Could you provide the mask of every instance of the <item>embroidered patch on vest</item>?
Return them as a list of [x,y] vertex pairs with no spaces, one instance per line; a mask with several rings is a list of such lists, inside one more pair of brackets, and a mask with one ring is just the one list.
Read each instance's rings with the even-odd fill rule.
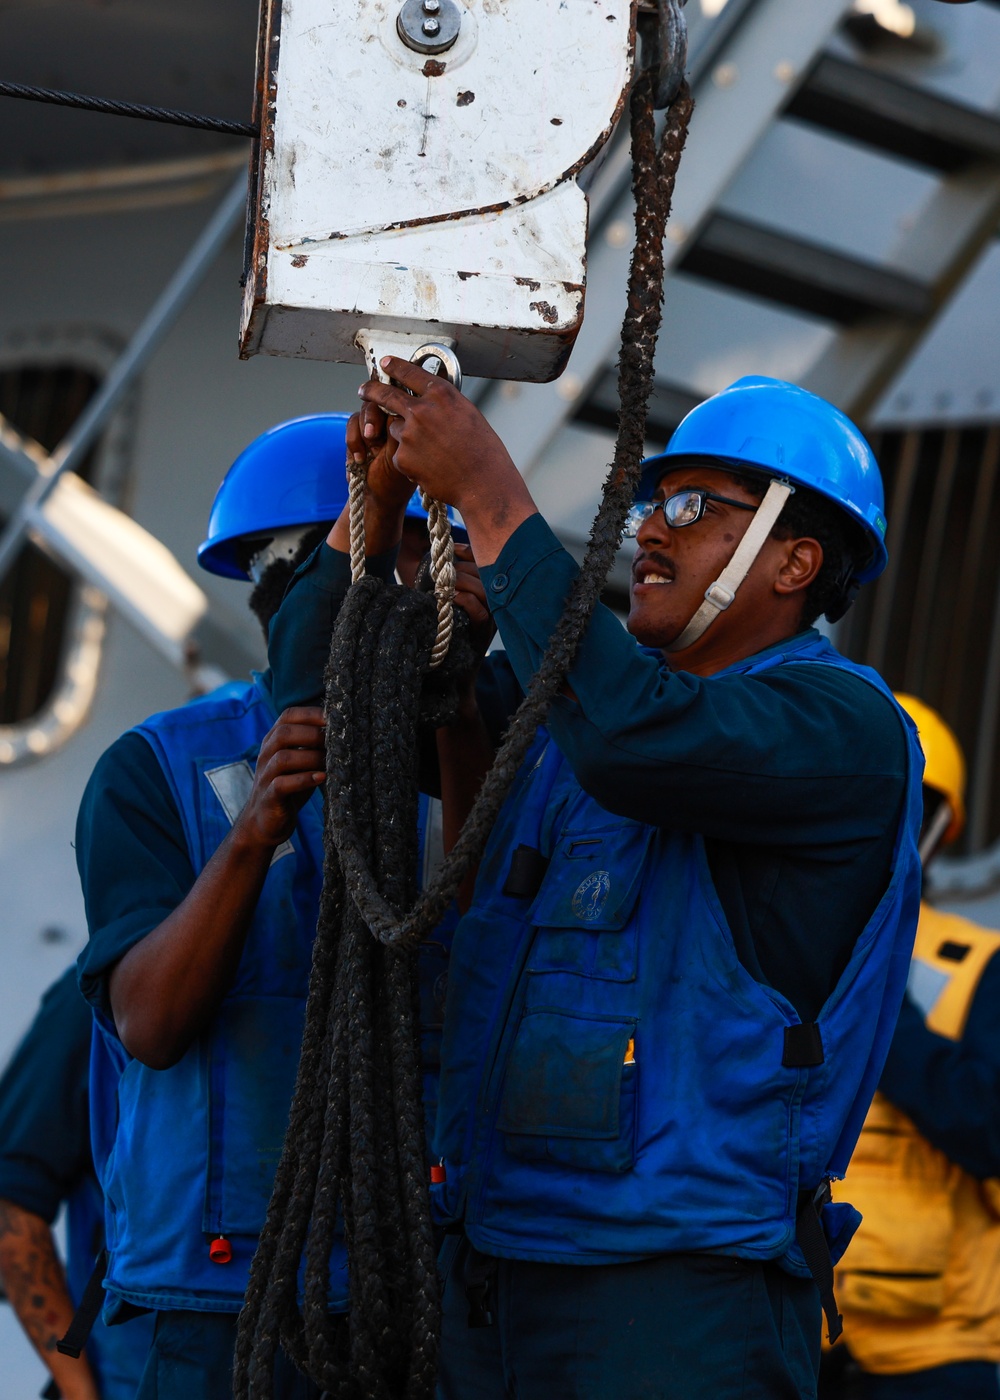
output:
[[[247,760],[243,759],[236,762],[224,765],[205,771],[205,775],[232,826],[248,800],[252,789],[254,773]],[[277,847],[272,857],[271,866],[284,856],[295,853],[293,845],[289,839]]]
[[584,923],[593,922],[600,918],[611,890],[611,880],[610,873],[604,869],[591,873],[580,883],[572,897],[571,905],[573,913]]

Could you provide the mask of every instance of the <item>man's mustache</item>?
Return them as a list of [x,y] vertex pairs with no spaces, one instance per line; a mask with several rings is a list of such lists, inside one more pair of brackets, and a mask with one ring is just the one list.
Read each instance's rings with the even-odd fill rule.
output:
[[631,569],[632,578],[636,582],[640,581],[643,574],[651,572],[658,573],[667,578],[674,579],[676,571],[673,563],[666,555],[653,551],[641,555],[634,560]]

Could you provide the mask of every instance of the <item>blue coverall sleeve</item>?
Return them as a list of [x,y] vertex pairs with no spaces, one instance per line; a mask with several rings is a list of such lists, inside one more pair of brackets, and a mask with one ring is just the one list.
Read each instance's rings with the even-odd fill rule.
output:
[[[351,583],[349,555],[330,548],[324,541],[301,565],[290,580],[281,604],[270,625],[268,649],[272,698],[278,714],[291,706],[314,705],[322,702],[323,680],[335,620]],[[388,581],[393,577],[397,552],[393,550],[367,559],[365,571]]]
[[80,988],[87,1000],[110,1018],[111,1010],[106,987],[107,974],[118,960],[178,906],[193,886],[195,877],[180,818],[160,765],[149,743],[140,734],[128,732],[116,741],[98,761],[82,799],[76,830],[76,856],[84,898],[90,938],[78,961]]
[[77,987],[75,967],[70,967],[46,993],[29,1029],[0,1078],[0,1197],[52,1223],[61,1204],[91,1168],[87,1087],[92,1014]]
[[917,1006],[906,997],[879,1086],[889,1100],[911,1119],[921,1134],[950,1159],[979,1180],[1000,1176],[1000,955],[994,955],[980,979],[961,1040],[957,1042],[929,1031]]
[[[852,841],[878,840],[899,810],[905,788],[907,760],[904,731],[888,700],[863,680],[839,668],[792,662],[750,676],[726,672],[708,679],[669,670],[659,655],[637,645],[609,610],[598,605],[568,680],[576,699],[558,698],[546,723],[582,785],[607,810],[643,822],[749,844],[835,846],[843,841],[845,810],[852,814]],[[537,514],[516,530],[494,565],[481,570],[486,591],[511,664],[522,687],[527,687],[559,617],[577,566]]]

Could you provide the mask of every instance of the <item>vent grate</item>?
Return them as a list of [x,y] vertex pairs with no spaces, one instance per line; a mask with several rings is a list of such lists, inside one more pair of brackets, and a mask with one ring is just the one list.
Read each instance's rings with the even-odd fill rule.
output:
[[956,854],[975,854],[1000,838],[1000,735],[1000,425],[884,432],[871,438],[886,482],[889,566],[875,587],[864,591],[838,631],[838,644],[847,654],[876,668],[894,689],[913,693],[939,711],[954,729],[966,753],[969,768],[968,825]]

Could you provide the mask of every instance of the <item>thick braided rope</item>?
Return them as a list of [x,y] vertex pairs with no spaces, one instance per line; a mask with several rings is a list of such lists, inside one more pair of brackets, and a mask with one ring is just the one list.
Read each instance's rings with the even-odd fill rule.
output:
[[[678,168],[694,103],[684,82],[669,110],[659,148],[655,144],[654,79],[648,71],[635,80],[631,108],[636,237],[631,264],[619,366],[620,417],[616,450],[581,568],[571,587],[564,612],[459,837],[409,914],[401,920],[381,897],[355,841],[343,793],[332,793],[331,822],[347,884],[372,933],[385,943],[417,945],[440,920],[467,872],[477,861],[512,781],[551,703],[565,681],[621,541],[625,516],[635,496],[643,453],[648,399],[653,380],[653,357],[661,319],[664,269],[663,241]],[[342,742],[349,745],[351,736],[343,731]]]
[[[431,1400],[435,1383],[439,1301],[426,1173],[415,952],[387,947],[372,938],[352,900],[345,900],[339,863],[330,831],[326,830],[324,884],[300,1065],[286,1140],[239,1327],[234,1374],[235,1394],[259,1400],[270,1398],[279,1342],[302,1370],[335,1400]],[[351,591],[339,617],[327,678],[332,714],[353,733],[344,768],[328,762],[328,787],[348,790],[352,823],[366,851],[381,893],[396,910],[410,907],[416,894],[418,698],[435,631],[436,608],[430,596],[368,578]],[[352,1315],[349,1330],[330,1314],[330,1253],[341,1229],[347,1241]],[[298,1305],[299,1265],[305,1255],[302,1309]]]

